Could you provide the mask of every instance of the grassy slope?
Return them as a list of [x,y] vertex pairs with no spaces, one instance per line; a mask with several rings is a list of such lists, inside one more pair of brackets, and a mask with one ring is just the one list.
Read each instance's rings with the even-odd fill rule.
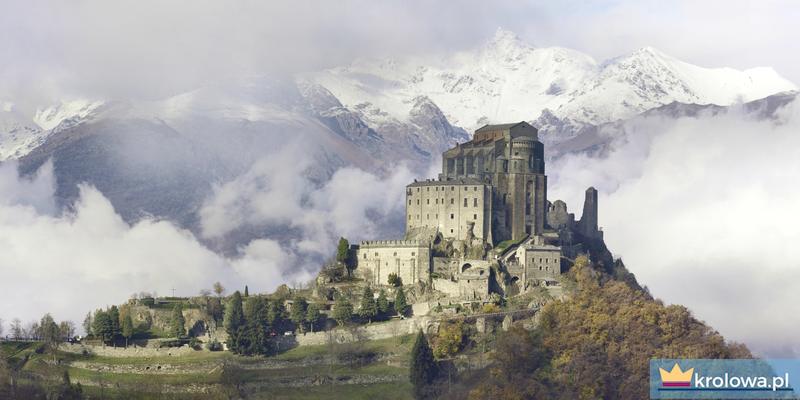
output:
[[[36,345],[6,343],[0,344],[0,352],[7,357],[13,354],[29,354],[30,358],[24,367],[25,371],[55,382],[59,379],[65,366],[75,361],[87,363],[96,368],[132,366],[138,368],[151,365],[189,367],[199,364],[206,366],[205,371],[168,374],[100,371],[67,366],[73,382],[84,382],[85,393],[120,398],[142,399],[159,398],[190,399],[195,398],[226,398],[224,392],[231,389],[221,384],[223,379],[221,365],[226,363],[239,366],[235,375],[244,382],[249,398],[350,399],[370,399],[374,398],[411,399],[410,386],[405,379],[395,382],[367,384],[324,384],[299,388],[285,387],[275,387],[275,382],[290,382],[295,378],[324,377],[325,383],[350,376],[366,376],[378,379],[403,377],[407,375],[406,364],[411,341],[408,336],[367,342],[349,348],[389,355],[391,362],[377,361],[363,364],[342,362],[330,363],[331,347],[327,345],[298,347],[273,357],[239,357],[226,352],[198,352],[178,357],[142,357],[120,358],[60,353],[61,366],[54,366],[47,362],[52,356],[32,352]],[[265,368],[260,364],[271,360],[289,362],[304,362],[311,365],[293,365]],[[211,393],[198,394],[176,393],[158,393],[162,391],[184,391],[190,387],[201,388]]]

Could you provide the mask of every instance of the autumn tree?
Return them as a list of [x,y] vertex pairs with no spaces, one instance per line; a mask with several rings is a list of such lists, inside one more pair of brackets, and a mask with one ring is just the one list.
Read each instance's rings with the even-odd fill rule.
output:
[[213,290],[215,294],[219,297],[220,297],[224,294],[225,290],[225,289],[222,284],[218,281],[213,284]]

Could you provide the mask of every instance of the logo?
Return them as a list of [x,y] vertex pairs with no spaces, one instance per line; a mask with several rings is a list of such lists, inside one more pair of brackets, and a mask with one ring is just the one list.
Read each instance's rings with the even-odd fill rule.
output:
[[665,387],[687,387],[691,386],[691,381],[694,368],[690,368],[686,371],[682,371],[678,363],[675,363],[671,371],[667,372],[664,368],[659,368],[662,384]]
[[793,388],[799,386],[791,377],[800,377],[800,360],[728,359],[650,359],[650,399],[800,399],[800,394]]

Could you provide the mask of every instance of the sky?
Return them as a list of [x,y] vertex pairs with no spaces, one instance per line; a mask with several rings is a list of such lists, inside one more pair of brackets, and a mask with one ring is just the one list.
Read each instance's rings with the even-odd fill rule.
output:
[[[265,73],[297,73],[346,64],[359,57],[432,55],[472,48],[488,39],[501,26],[536,46],[560,46],[576,49],[602,61],[649,45],[681,60],[706,67],[771,67],[796,84],[800,83],[799,7],[788,1],[570,1],[548,2],[492,1],[311,1],[306,3],[275,1],[22,1],[0,0],[0,104],[12,103],[26,111],[66,98],[156,99],[182,92],[222,79]],[[755,121],[741,112],[674,121],[648,120],[635,128],[637,139],[618,143],[602,163],[575,155],[550,166],[552,195],[565,198],[573,211],[579,210],[582,191],[591,184],[601,189],[600,217],[610,247],[654,294],[668,302],[684,304],[726,336],[745,342],[764,354],[800,355],[791,331],[800,324],[794,305],[799,303],[798,252],[785,243],[797,243],[797,217],[791,211],[800,194],[789,182],[800,174],[797,134],[800,124],[798,105],[791,105],[778,121]],[[214,238],[244,224],[291,222],[305,239],[288,250],[267,238],[251,242],[235,258],[212,253],[194,235],[167,221],[144,220],[132,225],[125,223],[98,189],[83,185],[79,203],[68,214],[55,211],[52,165],[46,164],[32,180],[17,177],[13,163],[0,164],[0,267],[5,267],[0,285],[0,318],[22,317],[26,321],[51,310],[59,318],[79,320],[88,309],[73,304],[100,306],[124,301],[130,293],[145,290],[167,294],[166,280],[183,293],[192,294],[220,279],[230,289],[252,281],[271,282],[258,290],[272,290],[279,282],[311,279],[304,269],[293,275],[286,268],[303,262],[309,253],[329,251],[334,229],[353,235],[381,232],[375,221],[402,211],[402,186],[413,177],[404,167],[383,178],[354,168],[339,170],[328,184],[318,187],[304,181],[298,164],[286,176],[274,174],[280,158],[257,163],[239,178],[218,186],[201,211],[204,238]],[[278,210],[259,207],[266,202],[284,206]]]

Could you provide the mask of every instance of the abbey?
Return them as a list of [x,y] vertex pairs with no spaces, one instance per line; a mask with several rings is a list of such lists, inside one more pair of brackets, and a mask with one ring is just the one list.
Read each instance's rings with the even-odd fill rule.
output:
[[583,249],[581,244],[593,238],[603,238],[597,226],[597,192],[592,187],[588,189],[582,217],[576,222],[573,214],[568,213],[564,201],[548,202],[543,143],[539,141],[537,129],[526,122],[487,125],[477,130],[471,141],[457,145],[443,153],[442,170],[437,179],[412,182],[406,188],[406,234],[403,240],[364,241],[352,248],[356,274],[369,284],[388,285],[389,274],[395,274],[406,284],[430,285],[433,289],[465,301],[487,299],[494,287],[506,292],[522,292],[536,286],[557,284],[565,257],[572,257]]

